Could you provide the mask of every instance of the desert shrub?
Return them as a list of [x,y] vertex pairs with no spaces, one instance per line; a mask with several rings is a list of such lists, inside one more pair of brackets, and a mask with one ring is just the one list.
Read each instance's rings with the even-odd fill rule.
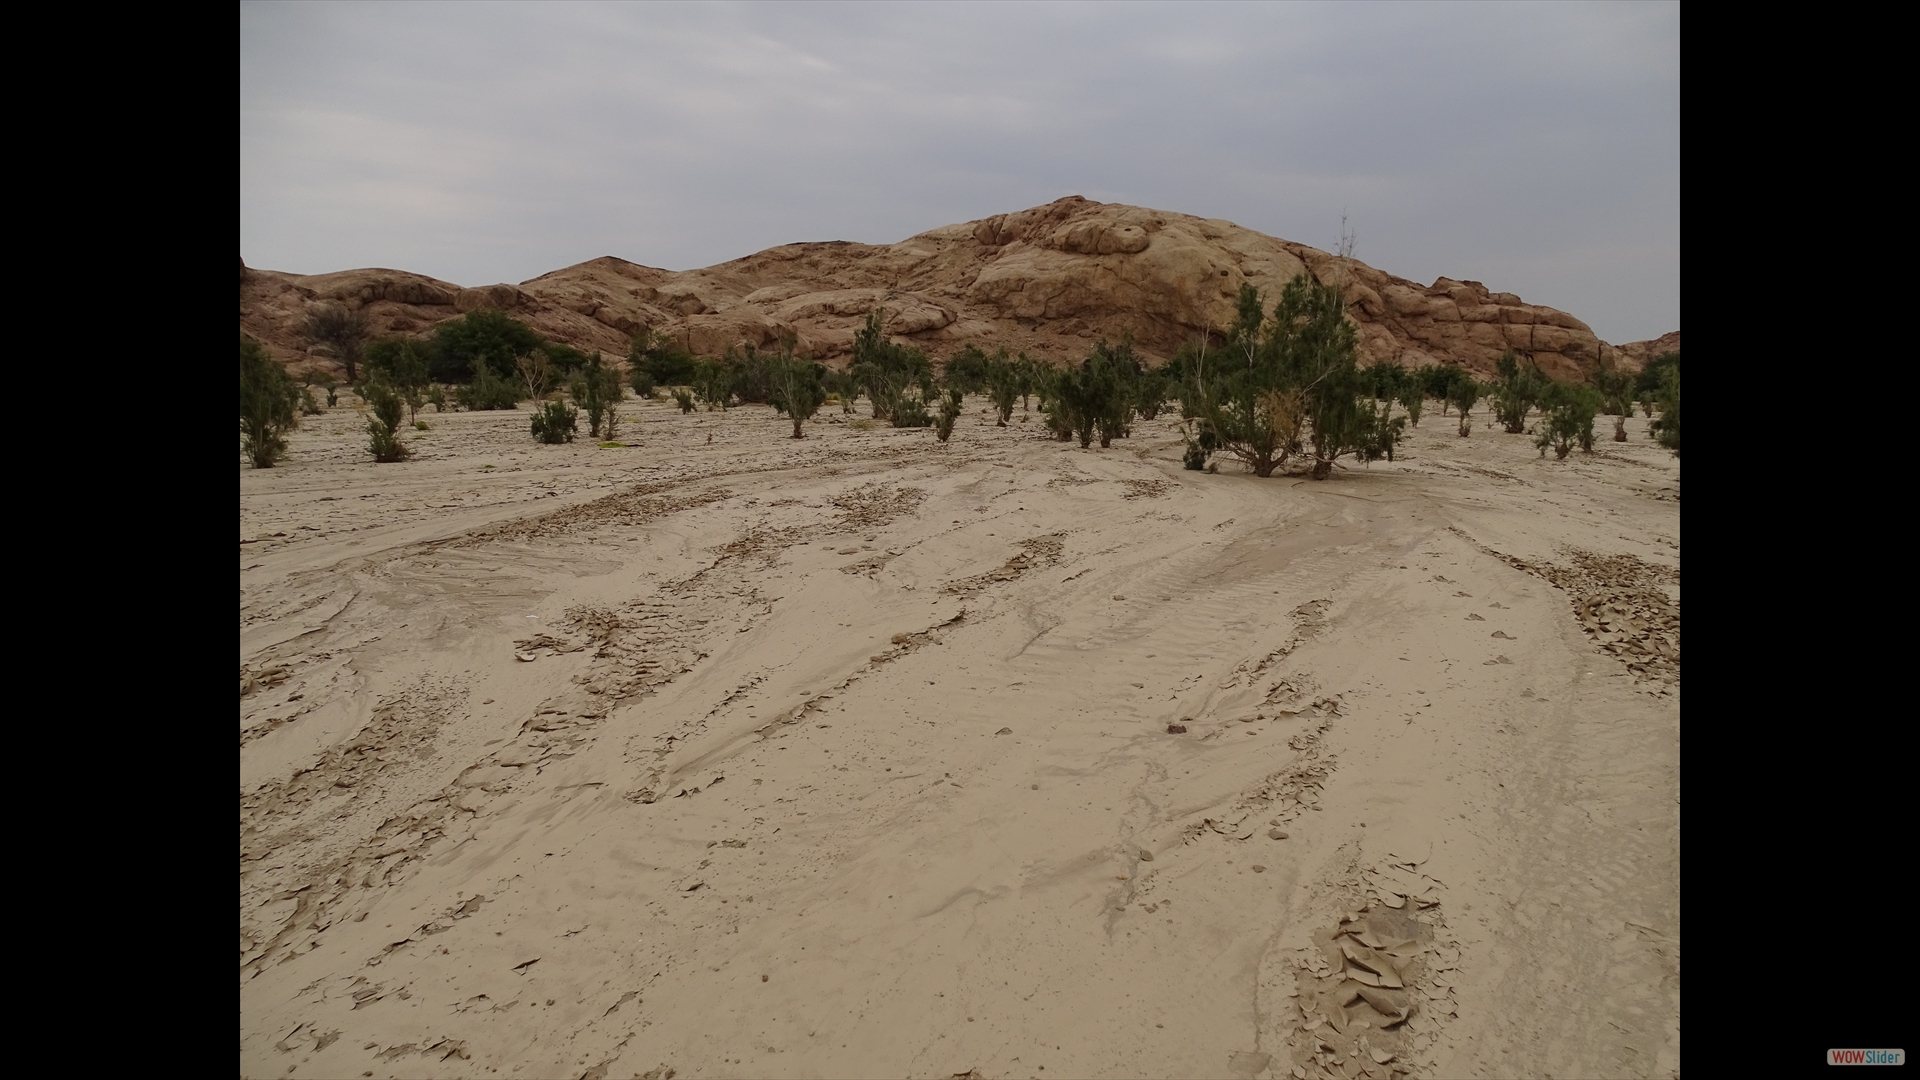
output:
[[730,407],[733,395],[732,370],[721,360],[703,358],[695,362],[692,383],[693,392],[707,411],[721,411]]
[[537,406],[531,420],[531,433],[538,442],[545,444],[559,444],[573,441],[576,434],[579,410],[565,402],[553,401]]
[[416,415],[423,401],[422,392],[429,382],[429,349],[424,343],[402,337],[390,337],[375,340],[366,348],[366,365],[370,372],[384,379],[397,391],[408,407],[410,416]]
[[460,406],[471,411],[506,410],[515,409],[519,396],[519,387],[517,383],[495,373],[491,364],[476,360],[471,381],[456,389],[456,400]]
[[1481,395],[1481,385],[1465,372],[1460,372],[1460,377],[1451,381],[1447,401],[1459,411],[1459,436],[1469,438],[1471,429],[1470,412]]
[[298,425],[295,410],[296,388],[282,366],[257,342],[243,335],[240,340],[240,388],[239,413],[243,449],[255,468],[272,468],[287,448],[286,433]]
[[1398,399],[1411,376],[1405,367],[1396,361],[1376,364],[1363,370],[1362,375],[1376,402],[1392,402]]
[[650,372],[642,368],[629,366],[629,383],[637,398],[646,399],[651,399],[655,397],[655,382]]
[[1369,429],[1355,452],[1356,459],[1364,461],[1377,460],[1382,457],[1391,462],[1394,458],[1395,446],[1404,441],[1408,417],[1392,415],[1393,400],[1367,405]]
[[[1236,300],[1237,316],[1219,353],[1209,353],[1206,341],[1183,359],[1182,405],[1213,431],[1221,449],[1245,461],[1256,475],[1266,477],[1293,454],[1312,453],[1314,479],[1326,479],[1338,457],[1352,455],[1368,460],[1385,454],[1369,393],[1369,381],[1355,363],[1356,333],[1338,287],[1319,283],[1304,271],[1288,283],[1269,318],[1257,290],[1244,284]],[[1297,402],[1298,424],[1291,412]]]
[[1134,390],[1132,406],[1140,419],[1152,420],[1161,412],[1170,395],[1171,382],[1167,368],[1163,366],[1155,369],[1142,369],[1133,385]]
[[[692,384],[696,359],[683,344],[663,334],[642,327],[631,339],[628,357],[629,368],[636,380],[643,377],[655,386],[683,386]],[[634,385],[636,392],[641,392],[637,380]]]
[[[856,332],[853,356],[848,372],[870,400],[874,420],[892,420],[895,427],[927,426],[931,421],[924,403],[935,394],[931,362],[921,350],[887,341],[882,332],[885,310],[877,308],[870,312],[863,326]],[[902,423],[893,414],[900,407],[910,408],[912,422]],[[909,407],[909,389],[919,390],[917,402]]]
[[1548,392],[1552,382],[1530,361],[1523,362],[1512,350],[1506,350],[1496,361],[1497,377],[1492,386],[1491,400],[1496,417],[1509,434],[1524,433],[1528,413]]
[[1425,394],[1424,384],[1420,380],[1409,378],[1402,381],[1397,391],[1397,400],[1406,409],[1407,418],[1416,429],[1423,409]]
[[546,359],[552,371],[555,384],[565,381],[571,381],[572,377],[587,367],[599,352],[587,353],[560,342],[544,341],[536,351]]
[[519,380],[517,360],[546,346],[546,340],[531,327],[499,311],[481,309],[437,324],[432,331],[428,358],[431,378],[436,381],[450,383],[477,377],[482,364],[499,380]]
[[683,414],[691,414],[695,409],[695,403],[692,391],[684,387],[675,387],[672,392],[672,398],[678,406]]
[[[980,393],[986,391],[989,385],[989,369],[993,359],[976,345],[968,343],[946,361],[942,371],[942,381],[947,387],[960,389],[963,394]],[[1000,356],[1004,360],[1004,349]]]
[[425,395],[425,401],[433,406],[435,412],[445,412],[448,401],[442,386],[436,383],[430,385]]
[[932,426],[933,418],[926,400],[920,397],[901,394],[895,398],[893,406],[889,413],[891,426],[898,428],[918,428]]
[[1666,353],[1652,359],[1634,377],[1634,392],[1643,401],[1656,401],[1664,389],[1667,370],[1678,370],[1680,359],[1680,353]]
[[1677,459],[1680,455],[1680,373],[1676,353],[1675,363],[1662,374],[1662,384],[1656,398],[1661,414],[1651,423],[1652,433],[1659,445],[1670,450]]
[[1555,383],[1542,395],[1545,415],[1538,427],[1535,443],[1544,458],[1547,449],[1553,449],[1558,460],[1563,460],[1575,445],[1591,453],[1594,441],[1592,427],[1600,402],[1598,393],[1587,387]]
[[542,401],[555,384],[555,369],[548,353],[543,350],[533,350],[515,360],[516,373],[521,384],[525,387],[528,399],[535,402]]
[[397,463],[409,456],[409,451],[397,434],[407,406],[400,395],[383,375],[377,373],[363,384],[360,390],[361,397],[366,401],[372,414],[368,419],[369,450],[377,463]]
[[342,364],[348,383],[357,383],[359,379],[359,364],[371,330],[365,311],[349,309],[338,303],[318,304],[310,309],[301,327],[303,336],[309,345],[331,355]]
[[1218,449],[1218,440],[1202,419],[1193,418],[1183,423],[1181,430],[1185,446],[1183,458],[1183,467],[1188,470],[1199,471],[1207,470],[1212,453]]
[[793,439],[804,438],[803,426],[825,402],[824,370],[821,365],[794,357],[785,347],[769,368],[770,399],[777,412],[785,413],[793,423]]
[[720,361],[728,370],[733,393],[742,404],[765,404],[770,402],[772,369],[777,357],[761,354],[754,345],[749,344],[736,348],[729,348]]
[[603,362],[597,350],[571,382],[569,392],[575,403],[585,409],[588,415],[591,433],[595,438],[613,440],[618,420],[617,404],[624,398],[624,389],[618,371]]
[[299,392],[299,410],[302,415],[320,415],[323,411],[314,397],[309,387],[300,387]]
[[412,426],[417,430],[423,431],[430,430],[430,424],[426,421],[417,419],[412,422]]
[[861,393],[861,389],[856,379],[847,371],[823,370],[822,378],[823,388],[831,397],[837,399],[844,413],[852,415],[855,411],[855,402]]
[[988,358],[985,374],[986,392],[995,409],[997,419],[996,426],[1005,426],[1011,417],[1015,403],[1020,398],[1021,377],[1015,362],[1008,359],[1006,350],[1002,348]]
[[949,388],[939,401],[938,408],[933,424],[937,440],[943,443],[949,440],[957,420],[963,410],[963,395],[959,388]]

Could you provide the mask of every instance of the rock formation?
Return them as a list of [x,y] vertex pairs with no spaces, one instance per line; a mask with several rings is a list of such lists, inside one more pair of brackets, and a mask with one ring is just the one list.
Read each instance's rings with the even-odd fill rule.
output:
[[1602,342],[1576,317],[1473,282],[1441,278],[1429,286],[1222,221],[1073,197],[1031,209],[931,230],[890,246],[837,242],[787,244],[704,269],[673,273],[603,256],[514,285],[467,288],[401,271],[369,268],[307,277],[241,267],[241,327],[288,363],[311,364],[298,328],[310,304],[332,301],[367,312],[375,334],[422,333],[439,321],[485,307],[507,311],[558,342],[623,357],[632,334],[644,326],[669,334],[698,355],[715,355],[738,343],[770,348],[791,332],[802,355],[844,363],[856,328],[873,307],[885,307],[889,335],[942,358],[968,342],[1058,361],[1080,358],[1097,338],[1131,334],[1139,351],[1157,358],[1232,322],[1237,288],[1250,281],[1271,301],[1302,269],[1343,286],[1359,330],[1361,363],[1454,364],[1484,376],[1507,347],[1531,354],[1548,374],[1576,378],[1600,368],[1637,368],[1661,352],[1678,351],[1678,333],[1621,347]]

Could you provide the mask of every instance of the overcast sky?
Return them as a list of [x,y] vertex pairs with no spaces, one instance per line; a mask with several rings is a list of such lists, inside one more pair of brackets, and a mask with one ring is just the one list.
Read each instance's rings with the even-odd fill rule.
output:
[[1228,220],[1269,234],[1331,250],[1347,214],[1362,261],[1425,283],[1444,273],[1572,312],[1614,343],[1679,329],[1679,13],[1677,4],[1042,4],[341,4],[243,3],[240,66],[240,251],[248,265],[307,274],[382,265],[470,285],[517,281],[605,254],[675,270],[707,266],[782,243],[839,239],[888,244],[934,227],[1033,206],[1070,194]]

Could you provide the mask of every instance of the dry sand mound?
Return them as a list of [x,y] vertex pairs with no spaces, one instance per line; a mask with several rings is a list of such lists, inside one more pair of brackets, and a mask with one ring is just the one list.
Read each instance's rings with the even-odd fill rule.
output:
[[[407,465],[371,465],[351,409],[307,420],[282,468],[241,472],[241,1074],[248,1076],[1670,1076],[1678,1070],[1678,472],[1634,418],[1629,442],[1555,463],[1518,437],[1430,420],[1395,463],[1338,471],[1330,482],[1182,472],[1173,422],[1149,421],[1106,452],[1036,438],[1037,421],[995,428],[976,400],[950,443],[823,414],[800,442],[764,407],[685,416],[658,403],[630,405],[625,449],[534,445],[523,413],[432,414]],[[1096,249],[1134,242],[1111,231],[1069,241]]]

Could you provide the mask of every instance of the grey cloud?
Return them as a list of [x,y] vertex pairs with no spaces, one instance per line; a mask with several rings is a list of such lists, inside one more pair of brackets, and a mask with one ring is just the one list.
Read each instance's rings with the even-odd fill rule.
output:
[[392,5],[256,4],[241,9],[241,238],[249,264],[306,272],[385,264],[471,284],[523,279],[604,253],[676,269],[712,264],[786,241],[836,239],[889,243],[925,229],[1078,194],[1225,219],[1328,248],[1349,213],[1368,263],[1412,277],[1463,276],[1577,313],[1611,341],[1651,337],[1679,326],[1678,5]]

